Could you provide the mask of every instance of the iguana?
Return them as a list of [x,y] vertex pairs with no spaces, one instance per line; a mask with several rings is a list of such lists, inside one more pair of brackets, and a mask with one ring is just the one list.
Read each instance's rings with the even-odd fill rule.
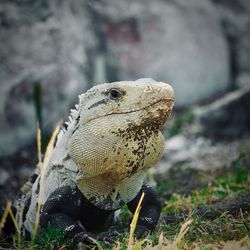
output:
[[[154,230],[160,216],[161,204],[158,195],[148,184],[144,182],[145,172],[159,160],[163,152],[164,146],[164,138],[160,130],[170,115],[174,104],[174,92],[171,85],[147,78],[134,81],[125,81],[96,85],[85,93],[79,96],[79,104],[71,112],[68,123],[60,131],[44,177],[44,189],[42,195],[42,207],[40,221],[40,227],[45,229],[48,225],[61,228],[65,237],[77,243],[91,241],[92,238],[104,241],[108,241],[114,238],[118,232],[109,228],[114,222],[115,212],[126,204],[129,210],[134,213],[141,195],[145,193],[135,233],[137,237],[148,234]],[[23,228],[28,233],[33,234],[39,189],[40,177],[39,173],[33,177],[31,190],[20,198],[19,204],[25,204],[22,212]],[[20,214],[20,207],[17,207],[17,215]]]

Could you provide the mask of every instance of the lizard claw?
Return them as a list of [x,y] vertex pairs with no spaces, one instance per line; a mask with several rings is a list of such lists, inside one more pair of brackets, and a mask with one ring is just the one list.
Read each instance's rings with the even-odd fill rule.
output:
[[103,242],[104,243],[108,245],[109,245],[114,242],[115,242],[116,238],[125,232],[124,231],[124,230],[119,228],[111,227],[108,231],[99,233],[98,235],[97,233],[96,239]]
[[73,241],[75,244],[82,243],[88,245],[98,245],[98,242],[96,241],[100,241],[107,245],[111,245],[116,240],[117,236],[118,236],[124,233],[124,231],[125,230],[114,227],[111,227],[108,231],[102,232],[99,233],[95,235],[91,233],[87,232],[82,232],[78,233],[74,236]]
[[75,244],[82,243],[88,245],[95,245],[97,244],[95,236],[93,234],[86,232],[82,232],[78,233],[73,237],[73,241]]
[[135,236],[137,239],[142,238],[146,238],[151,232],[149,229],[144,226],[137,225],[136,228],[135,232]]

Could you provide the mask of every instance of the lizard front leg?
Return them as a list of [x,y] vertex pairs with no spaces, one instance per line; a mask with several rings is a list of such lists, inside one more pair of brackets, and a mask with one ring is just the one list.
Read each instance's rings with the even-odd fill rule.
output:
[[138,238],[146,236],[154,230],[157,224],[158,220],[160,216],[161,208],[161,204],[159,196],[156,191],[152,189],[149,185],[145,183],[142,187],[140,191],[134,199],[130,202],[127,205],[130,211],[134,214],[135,211],[142,194],[144,191],[144,198],[141,205],[141,209],[139,215],[135,232],[136,237]]
[[85,201],[83,196],[77,188],[73,188],[69,186],[65,186],[55,190],[48,198],[43,206],[40,219],[40,224],[41,228],[46,228],[50,225],[57,228],[62,228],[65,238],[72,240],[76,243],[80,242],[88,243],[92,243],[93,234],[87,232],[85,228],[79,223],[79,216],[86,211],[82,211],[82,206]]

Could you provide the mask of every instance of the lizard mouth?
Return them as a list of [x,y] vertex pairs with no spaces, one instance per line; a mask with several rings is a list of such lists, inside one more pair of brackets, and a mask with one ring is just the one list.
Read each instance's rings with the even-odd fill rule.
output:
[[174,104],[174,100],[172,99],[161,99],[148,105],[142,108],[129,111],[123,112],[113,112],[109,114],[106,115],[119,114],[125,114],[132,113],[144,110],[149,110],[151,107],[156,106],[161,103],[163,104],[159,106],[162,106],[162,110],[166,109],[164,108],[170,108],[171,110]]
[[[161,99],[156,101],[148,105],[141,108],[122,112],[112,111],[111,112],[104,115],[98,116],[93,118],[89,120],[85,123],[82,125],[85,125],[90,122],[97,119],[104,117],[115,115],[119,115],[130,114],[142,111],[146,111],[144,112],[153,115],[154,113],[156,114],[160,114],[162,115],[159,120],[161,120],[161,126],[163,126],[163,125],[171,113],[172,109],[174,105],[174,99],[170,98],[163,98]],[[154,110],[155,112],[152,111]]]

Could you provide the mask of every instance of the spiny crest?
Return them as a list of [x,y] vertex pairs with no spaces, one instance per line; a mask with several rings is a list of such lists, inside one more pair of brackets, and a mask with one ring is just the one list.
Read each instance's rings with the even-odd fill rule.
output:
[[66,131],[73,130],[76,125],[77,121],[78,122],[81,109],[83,105],[82,102],[83,104],[84,97],[85,97],[87,92],[85,93],[78,95],[79,103],[74,106],[76,107],[70,110],[70,114],[68,118],[68,121],[65,121],[63,126],[61,128],[58,134],[58,138],[57,136],[58,141],[60,140],[63,135],[64,135]]
[[[68,118],[68,121],[64,122],[64,124],[61,128],[58,134],[58,140],[62,139],[61,138],[65,133],[67,131],[74,128],[76,124],[77,120],[79,116],[80,108],[79,110],[80,105],[76,103],[75,108],[74,108],[70,110],[70,114]],[[79,98],[80,100],[80,95]]]

